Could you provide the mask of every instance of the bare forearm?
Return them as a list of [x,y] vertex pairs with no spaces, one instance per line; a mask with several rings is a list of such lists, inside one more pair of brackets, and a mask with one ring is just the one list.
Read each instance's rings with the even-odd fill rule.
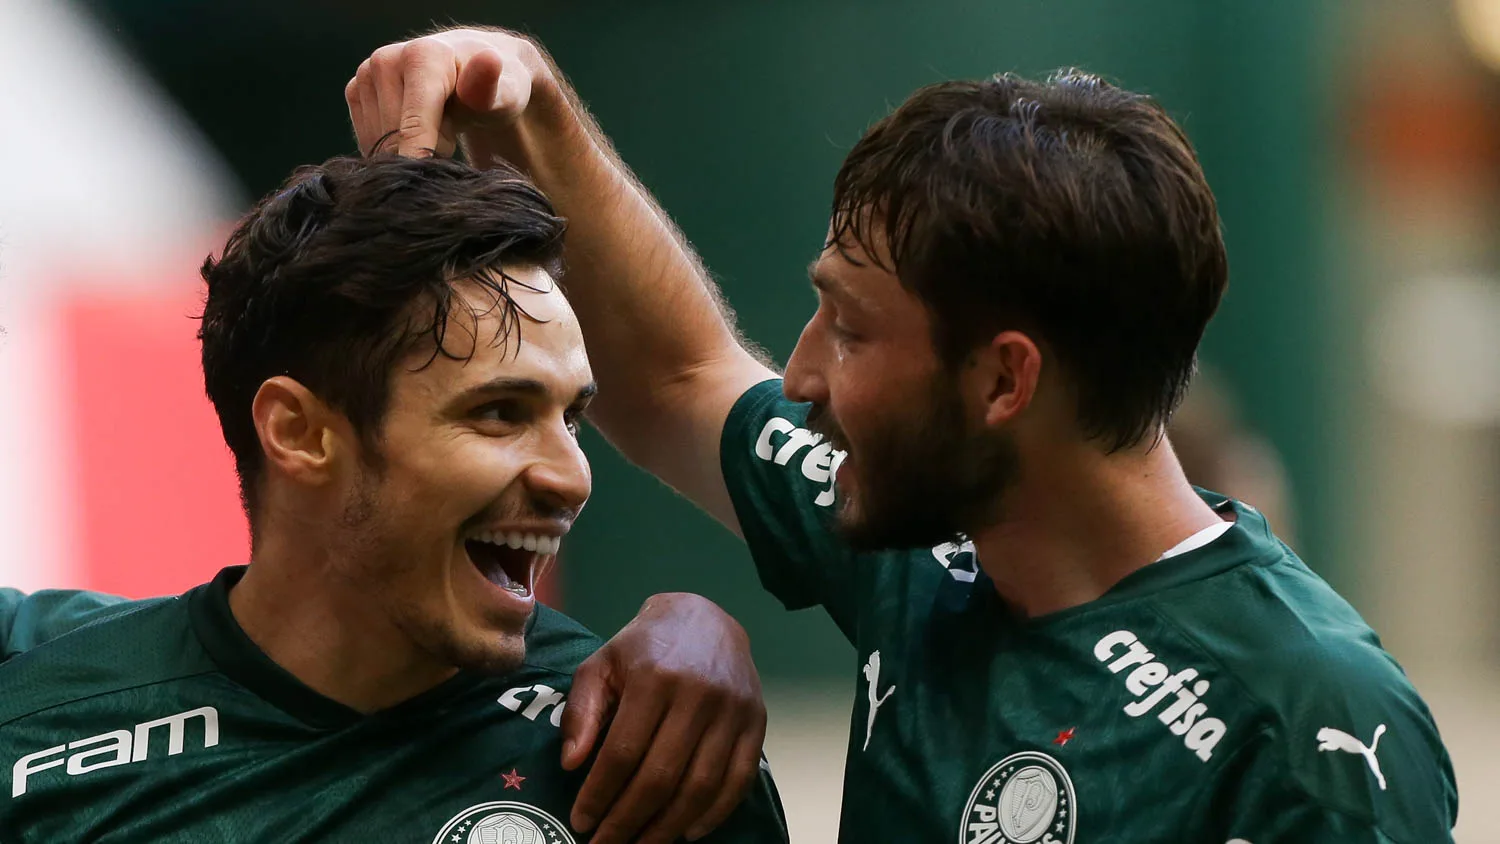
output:
[[564,284],[581,323],[600,391],[588,414],[591,420],[629,459],[652,472],[733,528],[737,524],[719,467],[719,437],[732,404],[748,387],[774,374],[762,357],[742,343],[718,291],[684,237],[620,159],[562,76],[539,49],[520,51],[533,79],[528,103],[517,119],[465,131],[461,139],[470,160],[481,166],[500,158],[525,169],[569,220]]
[[536,88],[524,116],[510,131],[467,138],[467,152],[478,164],[498,155],[525,169],[569,220],[565,285],[581,321],[602,393],[591,415],[612,437],[615,405],[637,405],[643,395],[659,394],[728,360],[750,356],[733,327],[732,315],[687,240],[614,152],[612,146],[554,68]]

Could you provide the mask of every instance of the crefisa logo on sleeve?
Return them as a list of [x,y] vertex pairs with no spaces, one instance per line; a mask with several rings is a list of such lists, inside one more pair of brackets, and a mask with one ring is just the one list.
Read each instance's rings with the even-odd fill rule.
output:
[[1099,639],[1093,650],[1095,657],[1117,676],[1130,669],[1129,674],[1123,674],[1125,687],[1136,699],[1124,705],[1123,712],[1134,719],[1153,712],[1173,735],[1182,737],[1182,744],[1203,762],[1209,762],[1215,748],[1228,730],[1223,720],[1211,716],[1204,698],[1212,685],[1208,679],[1200,677],[1198,669],[1190,667],[1176,671],[1157,659],[1155,654],[1130,630],[1116,630]]
[[469,807],[445,824],[433,840],[431,844],[577,844],[567,827],[545,811],[525,803],[510,801],[495,801]]
[[1076,797],[1071,779],[1061,764],[1045,753],[1029,751],[1010,755],[991,768],[979,781],[966,804],[958,838],[959,844],[1072,844],[1076,827]]

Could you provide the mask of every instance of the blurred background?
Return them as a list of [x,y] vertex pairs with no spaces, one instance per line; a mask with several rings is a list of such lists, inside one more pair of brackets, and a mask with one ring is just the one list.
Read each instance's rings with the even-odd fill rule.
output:
[[[540,35],[639,175],[675,216],[725,287],[747,333],[784,359],[814,303],[803,268],[821,245],[834,170],[863,129],[919,85],[939,79],[1078,65],[1159,97],[1195,141],[1221,205],[1232,264],[1232,289],[1205,342],[1203,373],[1173,432],[1193,480],[1261,506],[1296,550],[1366,614],[1432,705],[1459,772],[1461,843],[1500,841],[1500,684],[1500,352],[1500,0],[1051,0],[1047,2],[764,0],[755,3],[316,0],[3,0],[0,12],[0,242],[0,584],[97,588],[138,596],[183,591],[247,554],[230,463],[200,384],[194,338],[198,265],[249,201],[273,188],[294,166],[351,150],[342,86],[373,48],[438,23],[483,21]],[[548,594],[606,636],[655,591],[703,591],[737,614],[751,633],[772,703],[770,752],[798,841],[833,841],[856,655],[819,613],[788,614],[760,590],[740,544],[589,435],[597,492]]]

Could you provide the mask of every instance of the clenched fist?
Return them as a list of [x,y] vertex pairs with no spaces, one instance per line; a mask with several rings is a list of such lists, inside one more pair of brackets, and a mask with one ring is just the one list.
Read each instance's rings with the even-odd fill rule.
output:
[[524,37],[500,30],[454,29],[382,47],[361,64],[344,91],[361,152],[369,154],[379,151],[393,151],[412,156],[430,155],[451,156],[465,135],[476,131],[502,131],[521,117],[539,87],[551,86],[556,78],[539,48]]

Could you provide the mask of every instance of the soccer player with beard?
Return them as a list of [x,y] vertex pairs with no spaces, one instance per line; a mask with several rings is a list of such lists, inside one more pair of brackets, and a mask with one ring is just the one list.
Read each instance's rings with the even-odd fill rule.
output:
[[[238,471],[252,538],[251,560],[178,597],[117,604],[88,594],[0,595],[0,630],[5,639],[0,701],[0,841],[577,841],[567,819],[587,770],[564,765],[560,722],[576,669],[601,643],[578,624],[534,602],[532,589],[590,495],[590,467],[576,440],[577,424],[596,388],[576,317],[556,283],[565,223],[535,186],[514,171],[391,156],[306,167],[241,221],[219,258],[204,264],[207,295],[200,334],[205,383]],[[661,729],[649,745],[652,764],[679,773],[655,787],[670,798],[635,828],[611,822],[614,839],[666,842],[724,821],[712,841],[785,842],[779,803],[759,763],[760,731],[729,698],[759,694],[742,630],[700,599],[649,607],[596,669],[625,675],[637,701],[652,697],[646,664],[661,666],[698,700],[672,718],[672,699],[654,699]],[[761,778],[743,804],[743,770]],[[642,812],[640,795],[631,794],[624,810]]]
[[1254,507],[1190,487],[1162,431],[1191,378],[1198,343],[1228,281],[1215,201],[1186,137],[1155,102],[1076,71],[1036,83],[1011,76],[937,84],[918,91],[855,144],[836,177],[828,243],[810,271],[819,300],[781,379],[741,343],[711,281],[675,228],[624,166],[538,45],[501,31],[449,31],[382,48],[361,66],[345,92],[363,149],[391,130],[407,155],[461,148],[479,165],[515,161],[571,216],[568,289],[596,359],[602,394],[588,414],[620,449],[745,536],[764,585],[790,608],[822,606],[858,650],[840,841],[1265,843],[1450,841],[1457,803],[1452,769],[1428,709],[1360,616],[1281,543]]

